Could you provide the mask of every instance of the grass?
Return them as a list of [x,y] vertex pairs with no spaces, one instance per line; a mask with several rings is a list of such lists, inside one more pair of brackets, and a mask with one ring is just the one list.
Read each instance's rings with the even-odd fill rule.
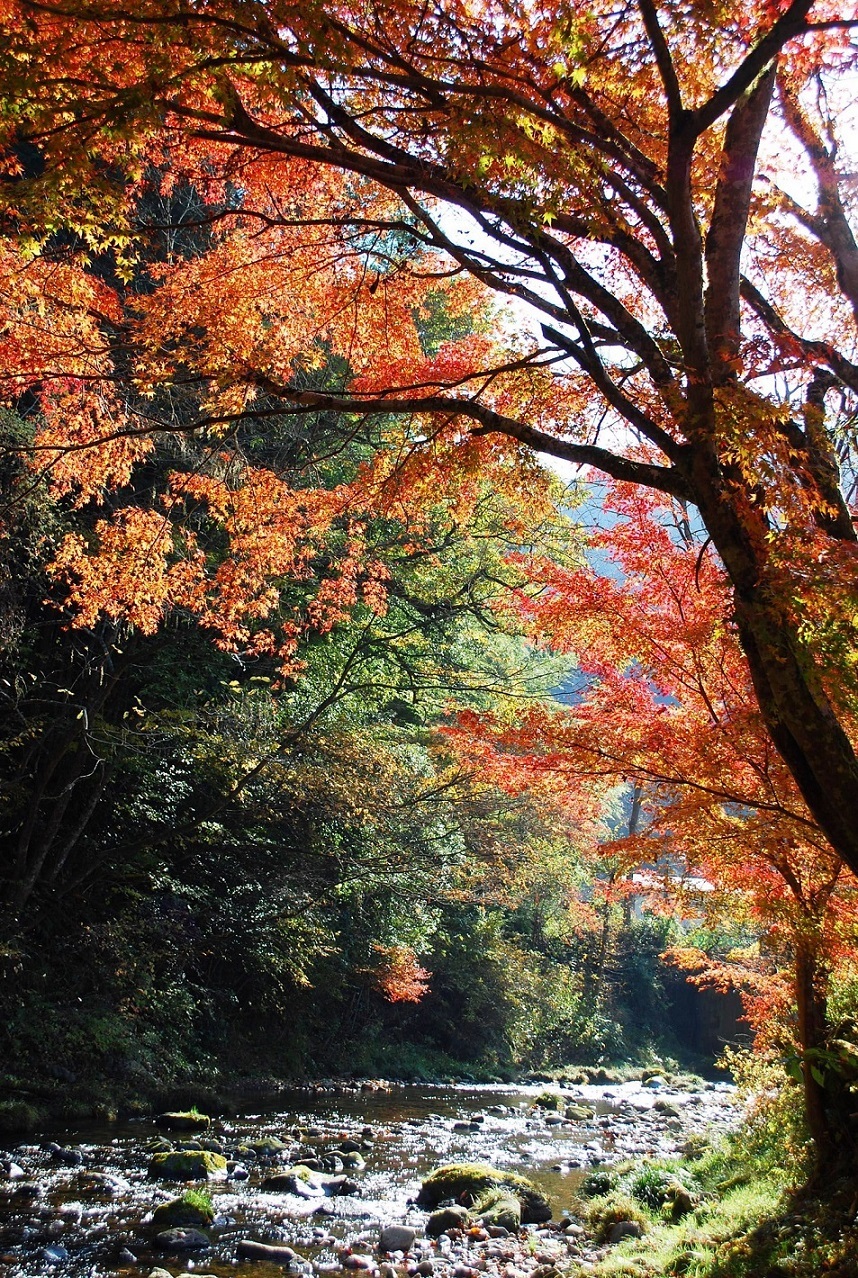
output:
[[[695,1209],[675,1224],[653,1209],[646,1210],[647,1232],[641,1240],[629,1239],[612,1248],[590,1273],[591,1278],[818,1278],[854,1278],[858,1271],[858,1229],[854,1223],[858,1201],[858,1181],[852,1179],[824,1185],[824,1200],[807,1190],[798,1193],[785,1185],[781,1169],[752,1167],[737,1148],[728,1143],[692,1165],[696,1181],[703,1187],[703,1199]],[[675,1171],[681,1177],[689,1170],[677,1163]],[[587,1204],[591,1217],[599,1198]]]

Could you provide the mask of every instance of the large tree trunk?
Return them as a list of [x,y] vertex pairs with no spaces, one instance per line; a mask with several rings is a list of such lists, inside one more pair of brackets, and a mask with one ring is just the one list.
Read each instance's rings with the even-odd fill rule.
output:
[[714,546],[723,561],[733,586],[734,618],[750,670],[761,714],[775,745],[790,770],[812,816],[844,863],[858,876],[858,758],[826,690],[815,658],[801,637],[789,601],[782,598],[783,586],[772,582],[768,548],[771,530],[749,494],[739,494],[739,480],[727,475],[708,450],[701,448],[687,469],[689,486]]
[[800,941],[795,953],[795,978],[798,1036],[802,1059],[801,1064],[805,1118],[814,1143],[818,1172],[831,1168],[837,1157],[837,1141],[832,1127],[827,1101],[823,1063],[821,1053],[826,1044],[827,1030],[827,1003],[813,945]]

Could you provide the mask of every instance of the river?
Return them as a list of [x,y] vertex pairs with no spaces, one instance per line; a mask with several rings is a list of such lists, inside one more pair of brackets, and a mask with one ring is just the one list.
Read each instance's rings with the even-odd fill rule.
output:
[[[680,1152],[690,1137],[724,1129],[736,1120],[733,1088],[723,1083],[678,1090],[658,1079],[642,1082],[563,1088],[566,1105],[579,1107],[571,1119],[534,1104],[543,1087],[402,1085],[364,1091],[331,1086],[236,1100],[229,1117],[216,1119],[202,1139],[213,1141],[236,1166],[227,1178],[201,1186],[211,1195],[216,1213],[204,1250],[173,1254],[158,1247],[149,1217],[158,1204],[181,1193],[183,1188],[148,1178],[152,1142],[160,1133],[154,1119],[49,1130],[0,1150],[0,1271],[10,1278],[133,1278],[162,1266],[168,1273],[258,1278],[283,1271],[268,1264],[237,1259],[242,1239],[291,1245],[297,1254],[292,1269],[309,1275],[341,1272],[344,1250],[376,1255],[381,1225],[411,1224],[420,1236],[428,1214],[413,1204],[424,1175],[448,1162],[485,1162],[529,1176],[550,1198],[554,1220],[563,1228],[582,1176],[595,1165]],[[358,1192],[307,1198],[262,1190],[262,1179],[292,1162],[327,1153],[346,1138],[360,1145],[365,1167],[349,1172]],[[247,1155],[247,1142],[276,1136],[288,1147],[268,1159]],[[432,1250],[444,1272],[445,1239]],[[536,1232],[546,1237],[558,1224]]]

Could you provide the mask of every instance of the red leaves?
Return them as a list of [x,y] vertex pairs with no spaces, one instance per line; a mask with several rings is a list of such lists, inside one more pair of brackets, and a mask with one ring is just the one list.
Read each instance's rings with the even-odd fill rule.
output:
[[393,1003],[400,1002],[419,1002],[428,991],[431,974],[419,965],[415,953],[410,947],[403,945],[394,945],[386,946],[375,944],[373,948],[379,956],[377,965],[373,970],[374,983],[387,1000]]

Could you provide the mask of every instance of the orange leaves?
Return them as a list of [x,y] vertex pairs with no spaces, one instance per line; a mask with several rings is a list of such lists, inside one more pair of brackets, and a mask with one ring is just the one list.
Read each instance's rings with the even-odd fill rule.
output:
[[98,521],[94,529],[99,545],[97,555],[88,554],[84,538],[77,534],[67,536],[49,570],[52,576],[65,582],[68,587],[67,605],[73,612],[78,625],[93,627],[101,615],[136,626],[143,634],[152,634],[157,630],[177,586],[183,590],[183,566],[170,567],[173,550],[171,525],[164,516],[152,511],[130,508],[119,513],[112,522]]
[[[277,655],[285,674],[301,668],[293,660],[299,638],[311,628],[323,634],[351,616],[358,603],[380,616],[386,610],[389,569],[370,550],[361,524],[351,516],[361,508],[359,494],[347,488],[296,490],[267,470],[246,466],[237,481],[211,475],[173,475],[164,513],[131,507],[95,524],[93,546],[77,533],[66,537],[49,572],[68,589],[64,605],[76,625],[93,626],[102,615],[152,634],[171,610],[184,609],[215,634],[218,645],[231,650]],[[203,553],[216,528],[226,539],[226,553]],[[303,583],[306,603],[292,593],[297,583]],[[320,567],[333,550],[338,550],[327,568]]]
[[419,1002],[428,991],[431,974],[420,966],[412,949],[404,945],[385,946],[376,944],[372,947],[378,955],[378,962],[373,973],[376,986],[389,1002]]

